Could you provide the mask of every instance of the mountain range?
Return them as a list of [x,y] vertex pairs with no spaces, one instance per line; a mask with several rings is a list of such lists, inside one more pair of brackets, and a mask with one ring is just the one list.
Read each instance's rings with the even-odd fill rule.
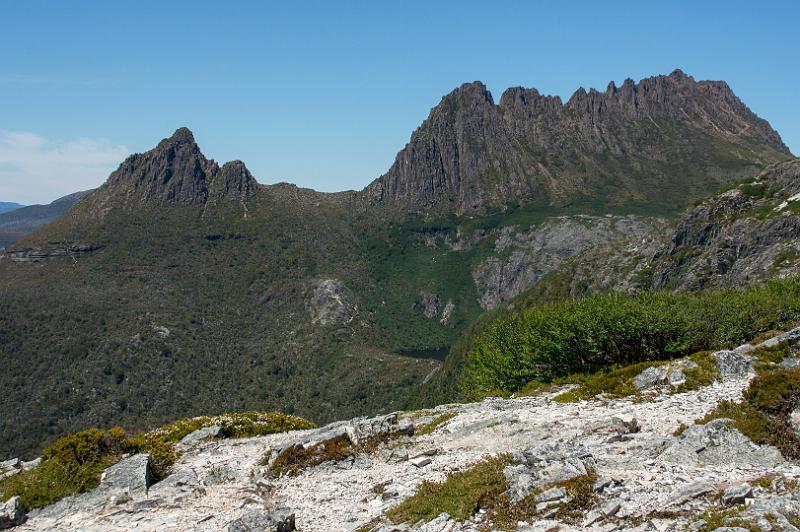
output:
[[[579,90],[565,103],[531,89],[509,88],[496,103],[481,82],[465,84],[443,98],[397,156],[392,168],[361,191],[322,193],[288,184],[260,185],[240,160],[221,164],[206,158],[189,130],[183,127],[146,153],[132,155],[97,189],[87,194],[63,216],[9,246],[0,260],[0,385],[0,454],[31,455],[57,435],[95,425],[144,428],[186,415],[276,409],[321,421],[403,408],[418,402],[423,385],[445,390],[439,359],[480,316],[545,285],[562,294],[565,286],[552,281],[581,259],[625,246],[631,238],[654,243],[674,229],[674,220],[693,202],[793,157],[771,126],[751,112],[723,82],[698,81],[677,70],[671,74],[609,86],[604,92]],[[700,239],[684,217],[682,234],[662,256],[680,256],[679,247]],[[667,273],[658,277],[655,264],[643,274],[655,285],[671,287]],[[713,216],[693,213],[708,226]]]
[[39,205],[25,206],[19,205],[15,208],[0,212],[0,249],[5,247],[24,237],[65,214],[83,197],[90,192],[86,191],[71,194],[58,199],[47,205]]
[[25,206],[20,204],[12,202],[0,202],[0,214],[18,209]]

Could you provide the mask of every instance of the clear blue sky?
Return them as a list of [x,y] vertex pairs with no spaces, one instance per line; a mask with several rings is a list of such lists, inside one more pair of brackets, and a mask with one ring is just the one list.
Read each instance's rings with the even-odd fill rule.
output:
[[800,2],[679,1],[669,2],[542,2],[400,1],[328,2],[72,1],[0,0],[0,110],[0,201],[43,202],[77,189],[100,185],[127,151],[145,151],[182,124],[190,127],[206,155],[219,161],[242,158],[261,183],[287,181],[326,191],[360,188],[385,171],[412,132],[442,96],[464,81],[483,80],[497,99],[506,87],[522,85],[567,98],[578,86],[604,88],[610,80],[637,79],[679,68],[699,79],[726,79],[743,101],[775,127],[795,154],[800,153],[800,42],[797,37]]

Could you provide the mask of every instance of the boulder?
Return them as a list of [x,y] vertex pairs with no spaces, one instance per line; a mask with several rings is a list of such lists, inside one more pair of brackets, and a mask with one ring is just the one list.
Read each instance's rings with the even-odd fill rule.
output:
[[132,496],[145,497],[151,481],[149,463],[150,465],[150,454],[137,454],[123,459],[119,462],[110,467],[102,474],[100,486],[98,488],[99,491],[107,491],[111,493],[116,493],[123,492]]
[[678,386],[686,381],[686,377],[684,373],[681,369],[675,369],[668,372],[667,378],[668,382],[671,386]]
[[549,443],[531,447],[521,453],[513,453],[514,464],[506,467],[504,471],[508,486],[508,496],[512,503],[518,502],[541,487],[567,481],[587,474],[596,468],[596,464],[592,455],[582,446]]
[[648,367],[637,376],[634,378],[634,384],[638,390],[643,391],[651,388],[655,386],[663,385],[668,383],[668,368],[661,366],[655,367]]
[[669,496],[669,505],[674,505],[678,506],[684,503],[710,493],[714,490],[713,484],[703,481],[696,481],[680,487],[673,491]]
[[255,509],[249,511],[242,516],[227,525],[227,532],[292,532],[296,530],[294,513],[287,509],[277,509],[273,510],[259,509]]
[[738,485],[730,486],[724,490],[721,501],[726,505],[743,504],[747,498],[751,498],[753,494],[753,488],[747,484],[740,484]]
[[734,353],[735,352],[739,354],[744,355],[754,350],[755,348],[756,347],[751,344],[747,343],[740,346],[734,349]]
[[778,335],[763,342],[758,347],[773,347],[777,345],[782,342],[787,342],[791,343],[797,341],[800,337],[800,326],[791,330]]
[[790,414],[789,418],[791,426],[798,435],[800,435],[800,403],[795,408]]
[[734,351],[726,350],[716,352],[712,355],[716,360],[719,373],[723,380],[743,378],[752,370],[752,358],[746,355],[738,353]]
[[715,465],[736,466],[772,467],[785,463],[781,453],[772,446],[758,446],[736,429],[729,424],[731,420],[717,419],[703,425],[691,425],[679,436],[672,439],[660,455],[659,459],[666,462],[679,464],[683,466],[711,466]]
[[216,425],[212,425],[194,431],[181,439],[177,446],[181,451],[189,448],[204,440],[222,437],[222,430],[220,426]]
[[26,519],[26,514],[19,497],[15,495],[0,506],[0,529],[8,529],[24,523]]

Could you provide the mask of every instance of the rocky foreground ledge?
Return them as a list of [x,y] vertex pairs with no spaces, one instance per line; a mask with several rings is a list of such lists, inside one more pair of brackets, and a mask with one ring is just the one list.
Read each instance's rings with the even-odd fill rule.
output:
[[[488,512],[480,510],[461,522],[443,514],[415,523],[395,523],[386,514],[416,493],[423,481],[441,482],[451,474],[503,456],[507,501],[529,500],[535,505],[535,515],[512,523],[513,528],[532,531],[611,530],[798,530],[800,509],[800,465],[787,461],[775,447],[757,445],[724,420],[695,424],[722,401],[739,401],[754,375],[746,353],[752,346],[719,353],[721,381],[694,391],[675,393],[667,378],[660,386],[654,379],[648,397],[559,403],[552,400],[562,389],[535,397],[488,399],[478,403],[440,406],[434,410],[341,422],[318,429],[241,439],[219,439],[214,426],[188,435],[179,445],[182,454],[168,478],[156,484],[149,484],[148,455],[129,456],[107,470],[98,489],[72,497],[26,515],[13,499],[0,506],[0,528],[14,527],[15,531],[50,530],[169,530],[286,531],[421,530],[431,532],[492,530]],[[581,506],[570,509],[577,496],[567,487],[575,479],[591,480]],[[795,341],[800,330],[766,342]]]

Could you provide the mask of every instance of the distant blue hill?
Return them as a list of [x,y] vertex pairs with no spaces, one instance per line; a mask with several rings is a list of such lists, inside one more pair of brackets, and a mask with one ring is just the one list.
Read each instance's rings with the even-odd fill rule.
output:
[[[62,216],[90,191],[82,191],[60,198],[47,205],[18,206],[13,209],[5,211],[0,210],[0,249],[5,247],[33,232],[45,225]],[[17,204],[5,203],[0,203],[0,206]]]
[[11,211],[24,207],[24,206],[17,203],[9,202],[0,202],[0,213],[10,212]]

